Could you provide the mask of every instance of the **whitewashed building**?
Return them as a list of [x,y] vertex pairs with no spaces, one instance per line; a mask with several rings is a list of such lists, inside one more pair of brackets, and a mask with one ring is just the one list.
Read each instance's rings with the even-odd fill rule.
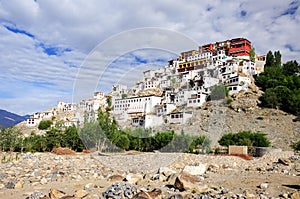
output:
[[167,122],[171,124],[182,124],[186,123],[188,119],[192,117],[192,112],[188,111],[190,112],[174,112],[167,115]]
[[251,83],[251,79],[248,77],[242,76],[241,75],[233,77],[228,80],[228,85],[229,95],[235,94],[241,91],[247,91],[248,87]]

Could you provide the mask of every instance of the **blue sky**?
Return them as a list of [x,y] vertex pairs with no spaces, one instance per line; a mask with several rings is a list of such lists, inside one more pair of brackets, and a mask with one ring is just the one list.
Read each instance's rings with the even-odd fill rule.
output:
[[[258,54],[265,54],[270,50],[280,50],[283,55],[283,61],[294,60],[300,61],[300,45],[299,38],[300,26],[299,1],[288,0],[284,1],[267,0],[263,1],[255,0],[251,1],[217,0],[192,1],[180,0],[175,3],[171,0],[158,1],[160,0],[145,1],[131,0],[126,1],[92,0],[88,1],[80,0],[69,1],[65,0],[29,0],[25,1],[13,0],[1,0],[0,6],[0,108],[23,115],[43,110],[55,106],[58,101],[72,102],[73,85],[82,64],[91,51],[99,44],[112,36],[131,29],[147,27],[157,27],[179,32],[196,41],[199,45],[228,39],[236,37],[246,37],[252,42]],[[163,65],[174,54],[157,50],[140,50],[126,53],[113,62],[102,81],[106,86],[104,90],[117,81],[132,82],[142,70]],[[135,68],[139,69],[139,73],[131,73]]]

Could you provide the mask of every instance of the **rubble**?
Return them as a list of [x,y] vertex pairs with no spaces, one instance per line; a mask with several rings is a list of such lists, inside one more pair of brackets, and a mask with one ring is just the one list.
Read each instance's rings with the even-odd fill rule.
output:
[[[285,151],[278,151],[272,153],[268,153],[262,157],[245,160],[239,157],[222,155],[218,156],[177,153],[139,153],[131,155],[120,154],[101,156],[95,154],[58,155],[51,153],[20,154],[20,159],[0,164],[0,198],[46,199],[59,198],[83,198],[87,199],[92,198],[162,198],[238,198],[297,198],[300,170],[296,168],[300,161],[293,152]],[[281,163],[287,161],[288,165]]]

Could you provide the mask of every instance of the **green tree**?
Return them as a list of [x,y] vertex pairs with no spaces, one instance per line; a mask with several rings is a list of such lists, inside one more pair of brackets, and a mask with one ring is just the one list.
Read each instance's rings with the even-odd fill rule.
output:
[[45,130],[50,128],[53,123],[51,120],[43,120],[39,123],[38,128],[40,130]]
[[54,149],[52,148],[60,147],[63,145],[61,144],[64,140],[62,136],[62,133],[60,129],[55,128],[51,128],[45,135],[46,143],[46,151],[51,151]]
[[239,132],[234,134],[232,133],[225,134],[221,137],[219,141],[218,141],[220,145],[224,146],[235,145],[245,145],[251,147],[253,146],[258,147],[267,147],[270,145],[270,141],[267,139],[266,135],[260,132],[242,131]]
[[266,62],[264,66],[266,69],[266,67],[270,67],[274,65],[274,56],[272,52],[273,51],[269,51],[267,54],[266,58]]
[[22,134],[20,130],[14,127],[9,128],[1,129],[0,134],[0,150],[5,151],[9,151],[11,152],[16,151],[20,151],[21,148]]
[[65,134],[65,147],[71,148],[73,150],[81,152],[84,148],[84,146],[80,138],[79,137],[76,126],[73,125],[73,126],[68,127],[65,131],[64,136]]
[[128,150],[130,145],[130,141],[128,137],[125,133],[119,133],[115,134],[115,136],[113,142],[116,146],[124,150]]
[[213,100],[217,100],[224,99],[228,96],[229,92],[228,88],[226,86],[220,85],[216,85],[212,87],[211,90],[210,99]]
[[255,49],[252,45],[250,51],[250,57],[249,55],[250,61],[255,62],[256,57],[254,56],[256,56]]
[[295,61],[288,61],[287,63],[283,64],[283,73],[287,76],[291,76],[295,74],[300,72],[300,65],[296,62],[298,61],[293,60]]
[[274,58],[275,56],[274,61],[275,63],[273,64],[277,67],[281,67],[281,55],[280,51],[275,51],[274,54]]

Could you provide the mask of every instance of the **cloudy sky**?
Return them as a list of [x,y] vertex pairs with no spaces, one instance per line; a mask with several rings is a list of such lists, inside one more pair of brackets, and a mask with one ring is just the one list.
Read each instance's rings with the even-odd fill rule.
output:
[[[74,83],[80,72],[80,67],[85,63],[87,58],[95,48],[110,38],[130,30],[151,27],[161,28],[176,32],[196,41],[199,45],[239,37],[249,38],[258,54],[265,54],[270,50],[280,50],[283,55],[283,61],[294,60],[300,61],[300,44],[299,40],[300,26],[299,1],[284,0],[280,1],[268,0],[261,1],[209,0],[190,1],[186,0],[153,0],[149,1],[135,0],[117,0],[113,1],[105,0],[23,0],[0,0],[0,108],[20,114],[28,114],[56,106],[58,101],[72,102]],[[111,61],[110,68],[124,68],[126,72],[116,70],[105,75],[105,81],[114,80],[113,83],[138,75],[133,67],[141,69],[153,67],[163,66],[167,60],[175,56],[173,52],[167,52],[163,50],[148,49],[137,51],[128,52]]]

